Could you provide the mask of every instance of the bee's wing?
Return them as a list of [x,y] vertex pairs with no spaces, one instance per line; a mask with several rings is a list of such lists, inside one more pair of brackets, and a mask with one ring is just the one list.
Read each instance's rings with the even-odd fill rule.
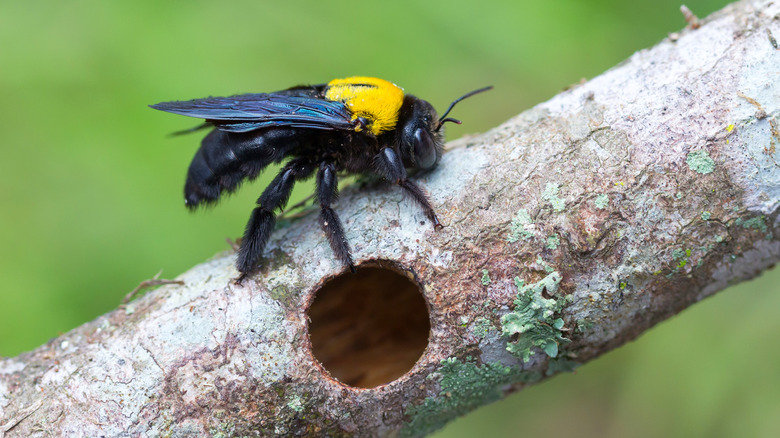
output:
[[351,115],[343,103],[312,97],[270,93],[272,94],[245,94],[227,97],[212,97],[187,101],[165,102],[150,106],[155,109],[181,115],[204,119],[221,130],[233,132],[244,132],[262,128],[275,127],[297,127],[330,130],[354,130],[354,126],[351,122]]

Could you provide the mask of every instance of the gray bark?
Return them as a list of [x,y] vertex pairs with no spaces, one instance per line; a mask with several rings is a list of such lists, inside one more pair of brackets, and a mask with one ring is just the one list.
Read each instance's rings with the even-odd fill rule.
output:
[[[452,142],[438,170],[420,178],[446,227],[435,232],[418,208],[394,187],[375,185],[344,191],[338,205],[357,262],[391,267],[419,283],[430,313],[430,336],[422,357],[402,377],[369,390],[334,380],[311,354],[306,309],[325,280],[342,272],[311,213],[276,231],[265,253],[270,260],[257,276],[239,286],[233,283],[235,253],[221,254],[178,277],[184,283],[165,285],[18,358],[0,358],[0,436],[266,436],[270,435],[419,436],[430,432],[454,417],[557,372],[566,371],[628,341],[669,316],[731,284],[754,276],[779,260],[778,207],[780,200],[780,55],[774,37],[780,37],[780,3],[758,0],[738,2],[630,59],[593,80],[566,91],[486,133]],[[400,347],[373,358],[378,368],[409,352]]]

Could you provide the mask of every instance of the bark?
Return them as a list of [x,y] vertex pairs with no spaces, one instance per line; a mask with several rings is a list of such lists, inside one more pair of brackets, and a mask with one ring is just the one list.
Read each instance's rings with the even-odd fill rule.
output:
[[[758,274],[780,258],[778,235],[780,112],[780,52],[774,38],[780,35],[780,3],[754,0],[736,3],[630,59],[593,80],[568,90],[485,134],[453,142],[436,172],[420,177],[446,227],[436,232],[417,207],[396,188],[374,183],[345,191],[338,205],[357,262],[372,267],[324,285],[343,270],[333,257],[313,213],[302,216],[276,231],[266,251],[268,263],[253,279],[236,286],[235,253],[221,254],[178,277],[184,283],[165,285],[18,358],[0,358],[0,436],[350,436],[425,435],[461,414],[560,371],[566,371],[632,339],[660,321],[727,286]],[[355,325],[367,313],[376,325]],[[315,294],[322,304],[308,311]]]

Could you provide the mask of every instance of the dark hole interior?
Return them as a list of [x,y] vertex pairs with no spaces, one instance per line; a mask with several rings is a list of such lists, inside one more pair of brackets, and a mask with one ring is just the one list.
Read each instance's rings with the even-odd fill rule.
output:
[[328,281],[316,294],[308,312],[309,320],[309,335],[314,356],[331,375],[343,383],[355,387],[372,388],[395,380],[408,372],[423,353],[428,343],[430,328],[428,310],[419,286],[407,276],[393,269],[373,266],[359,268],[355,274],[347,273]]

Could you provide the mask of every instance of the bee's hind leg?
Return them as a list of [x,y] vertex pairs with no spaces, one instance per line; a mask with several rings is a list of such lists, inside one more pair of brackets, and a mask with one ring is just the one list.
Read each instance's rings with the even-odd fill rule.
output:
[[331,207],[331,203],[338,197],[338,184],[335,166],[332,163],[324,162],[320,164],[316,180],[316,192],[319,203],[321,207],[320,217],[320,221],[322,228],[326,234],[332,249],[336,256],[344,265],[348,266],[353,273],[356,271],[349,246],[340,220],[335,211]]
[[305,179],[313,174],[315,166],[307,160],[295,159],[284,166],[271,183],[263,192],[257,202],[258,206],[253,211],[247,224],[238,254],[237,269],[242,273],[237,280],[238,283],[242,282],[254,269],[261,254],[276,223],[276,215],[274,211],[283,209],[287,202],[292,191],[295,181]]

